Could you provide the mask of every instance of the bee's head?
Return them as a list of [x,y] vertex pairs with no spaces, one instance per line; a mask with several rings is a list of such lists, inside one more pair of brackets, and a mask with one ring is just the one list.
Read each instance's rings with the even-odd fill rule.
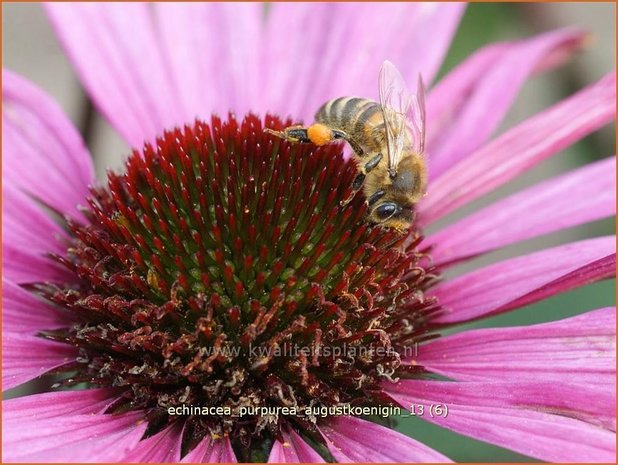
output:
[[394,201],[386,200],[376,204],[369,214],[369,220],[374,223],[379,224],[384,227],[392,228],[401,231],[408,229],[411,225],[414,219],[414,212],[411,207],[407,206],[405,207]]

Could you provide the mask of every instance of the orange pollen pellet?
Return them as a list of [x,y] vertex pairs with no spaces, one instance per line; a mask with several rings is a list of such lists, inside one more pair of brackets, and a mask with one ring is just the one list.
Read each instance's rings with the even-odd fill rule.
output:
[[324,125],[315,123],[307,128],[307,133],[308,137],[314,145],[320,146],[324,145],[331,141],[333,137],[331,129]]

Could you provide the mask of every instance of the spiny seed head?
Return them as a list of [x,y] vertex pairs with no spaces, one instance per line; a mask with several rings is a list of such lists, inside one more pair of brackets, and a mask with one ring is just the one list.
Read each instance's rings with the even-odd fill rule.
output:
[[[346,403],[379,404],[387,401],[378,388],[381,381],[408,374],[401,366],[401,352],[426,336],[425,320],[438,309],[435,302],[422,296],[434,277],[424,254],[418,248],[421,238],[414,229],[407,237],[366,222],[364,200],[360,194],[344,208],[339,203],[348,196],[357,168],[343,157],[341,146],[293,145],[264,133],[261,119],[250,114],[239,124],[232,115],[225,122],[214,116],[210,124],[200,122],[164,133],[156,143],[130,155],[123,174],[109,173],[107,187],[92,190],[85,223],[69,222],[74,237],[66,256],[56,258],[77,275],[76,284],[63,286],[39,285],[38,291],[76,316],[74,326],[44,335],[79,347],[81,356],[67,368],[79,374],[66,383],[88,382],[92,385],[124,387],[125,396],[109,411],[146,410],[152,435],[175,419],[167,414],[167,408],[184,405],[232,407],[265,406],[331,406]],[[224,415],[220,417],[188,417],[188,429],[195,441],[207,434],[229,434],[235,445],[245,447],[254,439],[277,435],[283,424],[293,424],[306,432],[312,429],[316,418]],[[267,115],[264,126],[279,130],[290,124]]]

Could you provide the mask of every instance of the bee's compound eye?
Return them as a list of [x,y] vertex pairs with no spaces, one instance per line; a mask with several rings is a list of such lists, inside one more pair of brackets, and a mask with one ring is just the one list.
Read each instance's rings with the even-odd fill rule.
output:
[[391,217],[397,214],[401,211],[401,207],[399,207],[396,203],[390,202],[385,202],[377,207],[375,211],[377,216],[381,220],[386,220]]

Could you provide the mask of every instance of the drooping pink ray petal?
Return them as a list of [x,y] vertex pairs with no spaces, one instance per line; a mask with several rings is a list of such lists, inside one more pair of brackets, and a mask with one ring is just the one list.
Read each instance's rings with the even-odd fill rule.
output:
[[[615,455],[615,434],[604,427],[586,422],[600,415],[604,418],[615,414],[615,396],[606,389],[589,388],[583,384],[562,385],[554,382],[528,382],[506,383],[470,382],[464,383],[416,380],[404,380],[397,383],[385,383],[383,386],[387,393],[405,408],[415,405],[424,407],[423,419],[468,436],[497,445],[543,460],[555,462],[613,462]],[[439,404],[446,407],[444,415],[429,415],[430,408]]]
[[41,419],[31,418],[20,418],[19,411],[14,411],[12,416],[3,415],[3,460],[10,462],[55,462],[59,463],[86,462],[114,462],[119,460],[136,445],[145,432],[148,423],[143,420],[144,412],[135,412],[116,415],[87,414],[67,415]]
[[[264,22],[264,5],[260,3],[211,3],[203,2],[193,3],[171,2],[154,4],[154,8],[160,32],[162,50],[173,78],[177,85],[177,96],[183,107],[183,116],[190,122],[197,116],[205,120],[214,112],[224,115],[231,110],[242,116],[250,110],[264,112],[269,109],[258,107],[259,97],[265,84],[261,80],[261,68],[260,53],[269,53],[260,47]],[[274,62],[272,66],[283,66]]]
[[183,421],[176,421],[158,433],[154,435],[142,440],[129,450],[122,458],[122,462],[129,463],[176,463],[180,460],[181,450],[181,443],[183,428]]
[[8,185],[44,202],[59,211],[68,214],[77,215],[76,205],[85,203],[89,183],[93,180],[94,173],[91,158],[79,134],[58,106],[45,93],[28,81],[7,70],[3,70],[2,95],[2,118],[3,186]]
[[5,183],[2,187],[3,202],[2,207],[3,218],[2,238],[4,243],[9,243],[30,252],[52,252],[60,254],[65,253],[68,245],[68,237],[65,231],[45,213],[41,207],[31,198],[11,184]]
[[2,329],[4,333],[17,333],[29,335],[34,335],[43,329],[50,330],[70,326],[71,321],[46,302],[36,297],[13,282],[3,278],[2,283]]
[[2,332],[2,390],[9,389],[39,376],[50,370],[68,363],[75,359],[78,353],[74,347],[67,345],[24,334]]
[[[523,85],[533,73],[548,62],[557,64],[555,56],[566,57],[582,45],[584,34],[571,28],[547,33],[531,39],[509,44],[490,65],[486,66],[470,90],[464,104],[456,110],[456,119],[447,127],[443,127],[438,138],[434,139],[428,149],[430,160],[430,174],[433,179],[480,147],[494,131],[502,120]],[[447,81],[444,89],[438,89],[438,96],[447,93],[446,98],[450,98],[448,91],[452,90],[452,84]]]
[[102,388],[71,391],[49,392],[24,396],[3,401],[3,414],[10,420],[18,424],[20,420],[31,422],[45,419],[62,418],[72,415],[101,414],[113,403],[121,391],[114,388]]
[[75,281],[75,275],[69,271],[59,263],[53,261],[42,252],[36,252],[32,253],[22,247],[16,246],[9,242],[3,243],[2,252],[3,256],[2,265],[2,273],[4,277],[16,283],[22,284],[40,282],[70,283]]
[[575,382],[591,385],[616,386],[616,309],[612,306],[558,321],[528,326],[471,330],[435,339],[419,347],[418,355],[405,362],[422,366],[431,371],[459,381],[535,381],[540,379],[561,384]]
[[237,463],[237,460],[233,451],[229,438],[226,436],[222,438],[213,438],[207,435],[200,443],[185,456],[181,459],[180,463]]
[[47,253],[65,254],[68,244],[67,235],[32,199],[12,185],[5,183],[3,187],[3,237],[2,248],[4,257],[3,264],[4,276],[16,282],[55,281],[72,281],[76,278],[62,266],[48,258]]
[[131,146],[141,148],[144,141],[151,141],[165,129],[186,122],[176,96],[177,91],[169,67],[159,46],[159,39],[150,4],[129,2],[120,4],[90,3],[50,3],[45,5],[57,34],[88,92],[101,112]]
[[506,307],[500,310],[505,311],[525,306],[552,296],[556,294],[599,281],[615,277],[616,273],[616,253],[612,254],[590,263],[562,276],[540,288],[509,303]]
[[432,81],[449,46],[465,6],[460,3],[391,3],[379,4],[355,3],[316,3],[312,4],[274,3],[268,18],[266,36],[261,51],[269,66],[264,66],[264,95],[259,109],[268,109],[282,115],[292,115],[295,119],[311,121],[318,108],[330,98],[353,95],[377,99],[377,73],[384,59],[391,60],[411,83],[415,83],[419,71],[427,84]]
[[268,463],[323,463],[324,459],[296,433],[292,428],[287,431],[282,431],[283,442],[276,438],[273,444],[272,449],[268,458]]
[[436,264],[443,265],[453,263],[520,241],[614,215],[616,210],[616,157],[610,157],[604,160],[590,164],[566,174],[541,183],[497,202],[454,223],[427,238],[427,243],[432,245],[432,259]]
[[404,463],[427,462],[441,463],[452,462],[448,458],[427,446],[391,429],[358,418],[346,416],[331,417],[329,422],[319,428],[333,457],[339,462],[389,462]]
[[418,205],[424,225],[430,223],[453,211],[463,205],[504,184],[523,172],[612,120],[615,114],[615,73],[611,73],[596,83],[511,129],[446,171],[429,186],[429,195]]
[[446,282],[431,290],[431,294],[437,297],[445,312],[435,319],[436,323],[449,324],[463,322],[504,312],[540,300],[556,293],[611,277],[615,275],[615,236],[610,236],[580,241],[503,261],[471,272]]

